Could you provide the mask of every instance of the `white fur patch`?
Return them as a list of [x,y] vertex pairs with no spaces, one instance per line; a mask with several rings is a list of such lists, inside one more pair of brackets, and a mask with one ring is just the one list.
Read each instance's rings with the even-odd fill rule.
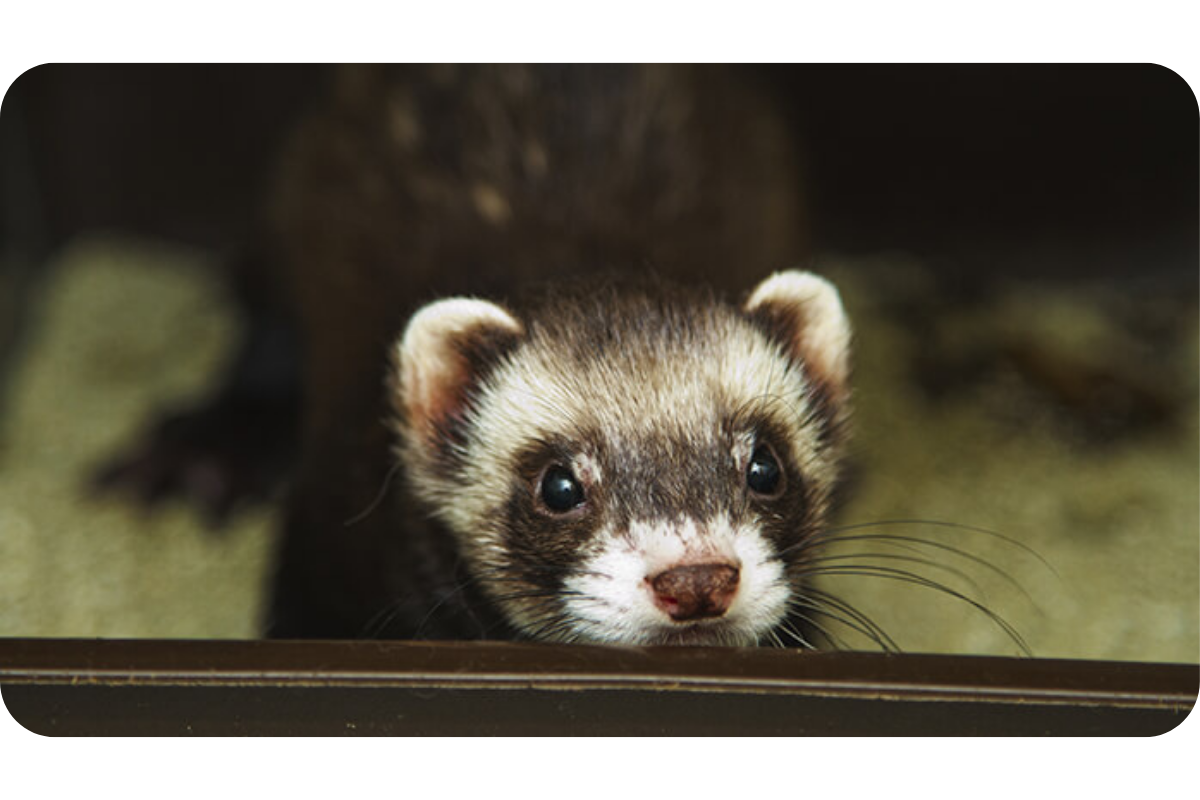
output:
[[[772,550],[759,531],[749,527],[735,528],[724,518],[701,524],[690,517],[671,523],[635,521],[624,531],[603,530],[597,534],[599,547],[564,584],[567,591],[564,603],[572,623],[569,636],[583,641],[634,644],[657,644],[683,642],[753,646],[784,617],[790,592],[781,564],[770,558]],[[655,603],[648,579],[665,570],[685,563],[700,563],[714,558],[729,562],[739,569],[738,589],[727,611],[722,617],[688,622],[675,622]]]

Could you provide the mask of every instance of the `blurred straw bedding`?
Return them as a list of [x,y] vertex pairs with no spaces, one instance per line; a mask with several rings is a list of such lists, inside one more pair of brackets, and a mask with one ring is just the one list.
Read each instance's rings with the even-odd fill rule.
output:
[[271,511],[258,508],[239,514],[228,530],[209,532],[182,503],[169,501],[148,513],[116,496],[94,497],[86,489],[92,471],[122,447],[130,445],[162,406],[190,402],[202,396],[234,341],[237,325],[213,275],[195,252],[122,241],[90,240],[66,248],[49,274],[12,383],[0,448],[0,635],[96,637],[255,637],[273,533]]

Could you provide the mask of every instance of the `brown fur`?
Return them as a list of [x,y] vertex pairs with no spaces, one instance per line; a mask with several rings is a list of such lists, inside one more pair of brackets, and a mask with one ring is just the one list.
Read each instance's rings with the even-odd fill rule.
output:
[[[562,282],[604,269],[653,271],[740,292],[771,270],[802,263],[806,256],[797,160],[787,132],[758,85],[741,73],[715,68],[639,67],[431,67],[423,68],[348,68],[341,73],[332,97],[299,132],[284,164],[272,216],[287,266],[282,282],[292,293],[306,347],[302,456],[289,507],[276,596],[268,626],[274,635],[361,635],[375,615],[394,613],[386,634],[467,636],[504,635],[504,625],[480,611],[470,589],[458,590],[457,556],[391,474],[386,373],[389,347],[419,303],[454,293],[508,297],[515,286],[543,281]],[[443,605],[430,616],[431,599]]]

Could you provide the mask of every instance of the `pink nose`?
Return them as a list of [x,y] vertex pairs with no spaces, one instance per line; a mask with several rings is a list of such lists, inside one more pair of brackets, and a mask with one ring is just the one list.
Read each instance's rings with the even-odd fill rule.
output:
[[737,591],[739,576],[738,568],[726,563],[677,566],[647,579],[653,589],[655,603],[674,620],[680,622],[721,616],[727,611]]

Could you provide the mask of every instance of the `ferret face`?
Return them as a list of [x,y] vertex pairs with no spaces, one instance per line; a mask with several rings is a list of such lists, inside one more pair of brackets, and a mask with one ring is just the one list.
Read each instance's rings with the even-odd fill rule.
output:
[[398,451],[413,491],[453,535],[474,579],[515,628],[534,639],[635,644],[756,644],[784,621],[797,595],[804,542],[823,526],[838,470],[840,431],[845,414],[849,330],[836,293],[828,283],[808,273],[785,272],[763,282],[740,309],[683,290],[601,291],[589,297],[552,301],[520,317],[484,300],[454,299],[431,304],[414,316],[398,348],[395,394],[401,439]]

